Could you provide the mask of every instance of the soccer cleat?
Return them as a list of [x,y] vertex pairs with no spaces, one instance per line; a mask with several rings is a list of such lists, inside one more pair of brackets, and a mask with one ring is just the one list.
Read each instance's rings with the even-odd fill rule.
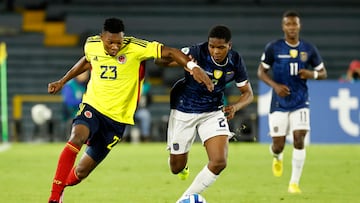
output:
[[189,168],[187,165],[181,172],[177,174],[180,180],[186,180],[189,176],[189,172],[190,174],[189,169]]
[[290,185],[289,183],[288,192],[294,194],[298,194],[302,193],[301,189],[299,188],[298,184],[294,183],[291,183]]
[[282,160],[276,159],[278,158],[273,158],[272,169],[273,175],[276,177],[281,177],[283,172],[283,164]]

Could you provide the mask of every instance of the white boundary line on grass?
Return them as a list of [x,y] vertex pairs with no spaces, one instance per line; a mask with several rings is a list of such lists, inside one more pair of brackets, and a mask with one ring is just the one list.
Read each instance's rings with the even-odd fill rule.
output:
[[10,150],[11,144],[9,143],[4,143],[0,144],[0,153],[8,150],[9,148]]

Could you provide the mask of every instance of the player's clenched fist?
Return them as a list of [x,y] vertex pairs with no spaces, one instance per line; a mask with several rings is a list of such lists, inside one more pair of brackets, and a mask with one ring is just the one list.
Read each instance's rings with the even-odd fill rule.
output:
[[63,85],[64,84],[59,81],[54,81],[56,82],[49,83],[48,86],[48,93],[53,94],[55,94],[61,90],[63,86]]

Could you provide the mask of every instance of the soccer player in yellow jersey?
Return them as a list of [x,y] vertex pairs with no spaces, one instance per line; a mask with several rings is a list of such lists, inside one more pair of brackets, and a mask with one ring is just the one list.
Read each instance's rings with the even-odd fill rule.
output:
[[[144,78],[144,70],[141,62],[148,59],[168,58],[176,61],[192,74],[196,81],[206,86],[209,91],[213,90],[214,86],[210,79],[206,74],[196,63],[192,61],[178,49],[165,46],[158,42],[151,42],[133,37],[124,36],[124,27],[123,23],[120,19],[110,18],[105,20],[102,32],[100,36],[92,36],[87,39],[84,49],[85,55],[59,80],[48,84],[48,93],[54,94],[60,91],[66,82],[87,70],[91,70],[91,76],[78,113],[74,119],[71,134],[69,139],[60,155],[54,179],[53,180],[51,194],[48,203],[58,203],[62,202],[62,196],[65,187],[75,185],[88,176],[102,160],[106,157],[109,151],[121,140],[126,124],[134,124],[133,116],[136,109],[141,90],[141,85]],[[76,157],[84,143],[88,144],[86,150],[75,167],[74,164]]]

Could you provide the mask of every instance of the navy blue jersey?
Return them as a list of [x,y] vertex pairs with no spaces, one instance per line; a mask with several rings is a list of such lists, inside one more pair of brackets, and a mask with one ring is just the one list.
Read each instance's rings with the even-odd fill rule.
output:
[[199,113],[217,111],[223,107],[224,92],[226,84],[232,81],[235,81],[238,87],[244,86],[248,82],[248,77],[245,64],[241,56],[237,52],[230,50],[226,59],[226,61],[223,65],[217,64],[214,62],[208,50],[208,43],[206,42],[194,46],[181,49],[186,55],[191,55],[204,70],[210,78],[214,84],[214,88],[213,92],[208,91],[205,85],[199,83],[185,70],[185,77],[176,82],[172,89],[170,101],[172,109],[176,109],[183,112],[190,113]]
[[297,46],[290,46],[283,38],[269,43],[266,45],[264,54],[261,58],[264,68],[272,68],[272,77],[275,82],[289,86],[291,94],[289,96],[283,97],[278,96],[273,90],[270,112],[277,111],[292,111],[301,108],[308,107],[309,103],[307,81],[306,79],[301,79],[298,75],[298,71],[301,69],[308,69],[313,68],[319,71],[323,66],[322,59],[316,47],[306,41],[300,40]]

